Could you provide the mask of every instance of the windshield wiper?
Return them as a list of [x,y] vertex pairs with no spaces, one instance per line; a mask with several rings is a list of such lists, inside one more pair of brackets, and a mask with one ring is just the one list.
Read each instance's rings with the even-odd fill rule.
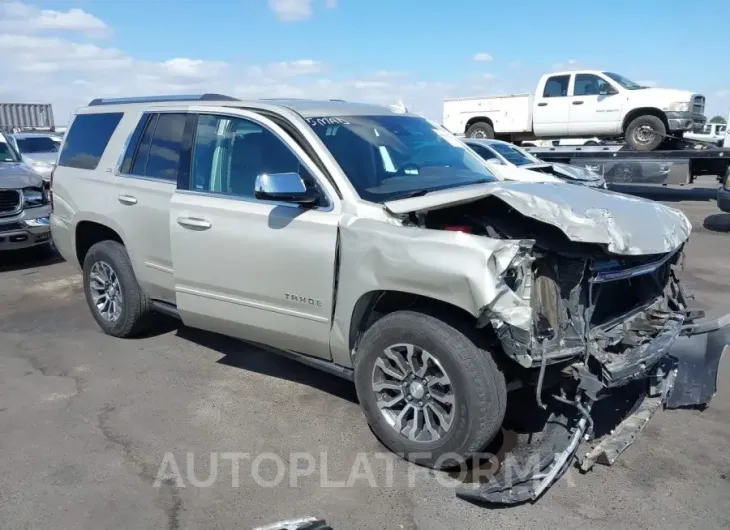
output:
[[394,196],[388,200],[398,200],[411,198],[423,196],[434,190],[417,190]]
[[392,197],[387,200],[399,200],[423,196],[431,192],[440,191],[457,188],[464,186],[467,186],[494,182],[494,180],[485,178],[462,184],[458,184],[428,189],[416,190]]

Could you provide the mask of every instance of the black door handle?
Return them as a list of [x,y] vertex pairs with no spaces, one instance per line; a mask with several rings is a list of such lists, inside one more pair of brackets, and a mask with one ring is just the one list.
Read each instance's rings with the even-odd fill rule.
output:
[[542,103],[538,103],[538,106],[547,106],[547,103],[545,102],[540,102]]
[[583,101],[573,101],[572,104],[575,105],[581,105],[585,102]]

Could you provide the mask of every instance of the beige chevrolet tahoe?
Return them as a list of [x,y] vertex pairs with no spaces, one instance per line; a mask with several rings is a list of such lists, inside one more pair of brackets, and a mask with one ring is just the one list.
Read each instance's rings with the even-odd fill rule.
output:
[[[174,315],[184,324],[240,338],[354,382],[364,414],[376,436],[392,451],[423,465],[441,469],[464,465],[484,452],[509,417],[523,425],[539,423],[541,435],[514,451],[491,480],[458,489],[462,497],[507,504],[535,499],[565,471],[586,439],[593,443],[577,459],[585,471],[598,461],[611,464],[659,407],[706,406],[715,393],[718,364],[726,341],[728,317],[709,320],[693,308],[680,280],[684,249],[692,228],[682,212],[660,204],[607,191],[554,182],[508,182],[498,180],[470,148],[435,123],[401,109],[337,101],[279,100],[241,101],[227,96],[209,95],[95,100],[79,110],[65,138],[52,181],[52,234],[62,257],[80,268],[90,312],[106,334],[127,338],[144,329],[154,312]],[[618,407],[595,406],[606,399],[625,403],[628,395],[635,406],[615,420],[614,434],[596,433],[593,424]]]

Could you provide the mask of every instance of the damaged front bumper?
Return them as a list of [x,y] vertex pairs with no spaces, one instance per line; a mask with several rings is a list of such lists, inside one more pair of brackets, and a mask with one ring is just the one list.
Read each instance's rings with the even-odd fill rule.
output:
[[609,431],[578,459],[580,470],[587,471],[596,463],[611,465],[636,438],[659,408],[706,407],[716,392],[719,366],[723,351],[730,342],[730,314],[714,320],[694,320],[687,324],[680,319],[669,319],[664,328],[652,341],[635,350],[621,362],[605,363],[591,371],[586,367],[579,371],[580,380],[574,403],[554,395],[550,414],[537,444],[518,447],[506,457],[497,473],[487,482],[462,486],[455,491],[459,497],[475,501],[500,504],[514,504],[537,500],[568,468],[578,452],[582,441],[590,438],[602,415],[600,411],[602,401],[617,398],[624,391],[632,396],[628,414],[619,424]]

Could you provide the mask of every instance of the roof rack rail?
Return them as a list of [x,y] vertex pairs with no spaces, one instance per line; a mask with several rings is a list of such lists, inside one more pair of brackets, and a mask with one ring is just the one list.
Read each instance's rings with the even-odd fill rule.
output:
[[150,96],[136,97],[114,98],[97,98],[91,101],[88,106],[94,106],[120,104],[143,103],[171,102],[176,101],[241,101],[237,98],[221,94],[211,93],[196,95],[170,95]]

